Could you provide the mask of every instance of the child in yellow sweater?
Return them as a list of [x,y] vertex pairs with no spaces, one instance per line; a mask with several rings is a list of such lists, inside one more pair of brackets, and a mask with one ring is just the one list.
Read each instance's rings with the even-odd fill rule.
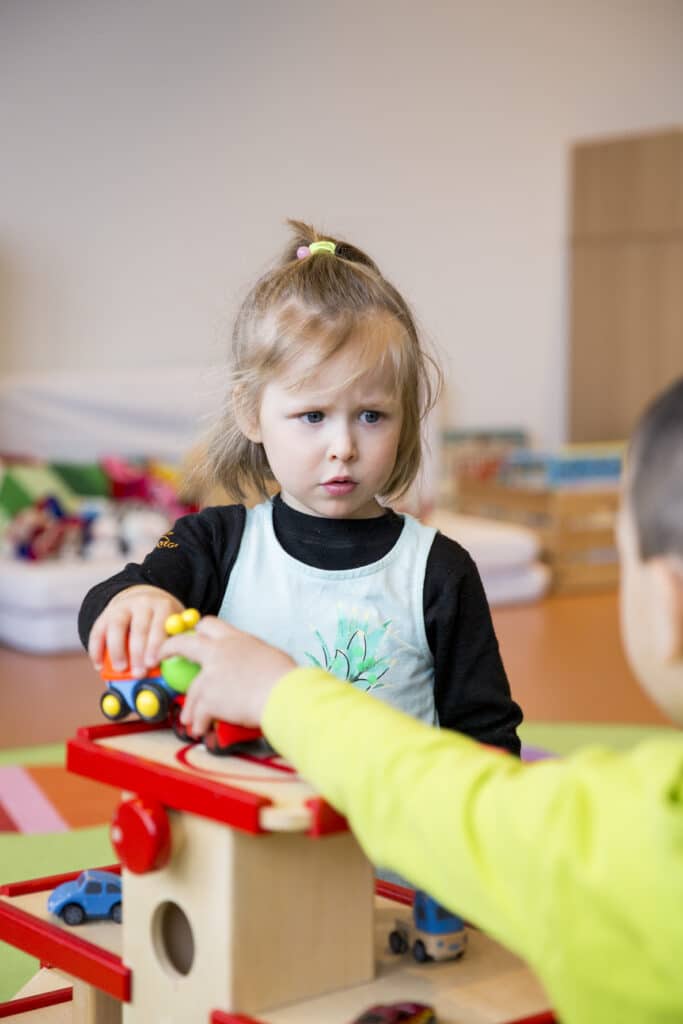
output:
[[[683,735],[661,735],[622,755],[593,747],[565,759],[524,765],[458,734],[425,726],[312,668],[297,668],[287,655],[213,618],[201,621],[196,634],[168,639],[163,654],[183,654],[202,665],[183,712],[186,726],[201,734],[215,716],[250,725],[260,721],[267,738],[348,820],[370,859],[394,869],[524,957],[542,980],[563,1024],[679,1024],[683,1019],[683,972],[679,964],[683,941]],[[683,378],[647,409],[629,449],[619,526],[622,632],[629,659],[645,690],[678,723],[683,725]]]

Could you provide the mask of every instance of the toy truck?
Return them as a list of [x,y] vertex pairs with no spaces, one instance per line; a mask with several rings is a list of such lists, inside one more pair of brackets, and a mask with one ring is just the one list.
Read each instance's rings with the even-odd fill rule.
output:
[[463,919],[447,910],[425,892],[417,891],[413,903],[412,923],[408,926],[405,921],[397,921],[395,929],[389,934],[389,945],[392,952],[399,955],[410,949],[416,961],[423,962],[430,960],[438,961],[459,958],[465,953],[467,937]]

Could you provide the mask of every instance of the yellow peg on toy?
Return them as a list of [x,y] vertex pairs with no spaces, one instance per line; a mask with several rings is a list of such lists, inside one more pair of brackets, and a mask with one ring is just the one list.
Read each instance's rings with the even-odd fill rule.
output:
[[[180,655],[176,655],[161,661],[161,673],[168,684],[177,693],[186,694],[192,681],[200,670],[200,666]],[[199,621],[200,615],[197,609],[189,608],[180,613],[171,614],[166,620],[165,625],[166,633],[170,636],[174,636],[184,632],[193,630]]]
[[180,613],[176,613],[169,616],[165,622],[165,631],[170,636],[177,635],[183,632],[191,630],[197,625],[201,616],[197,609],[189,608]]

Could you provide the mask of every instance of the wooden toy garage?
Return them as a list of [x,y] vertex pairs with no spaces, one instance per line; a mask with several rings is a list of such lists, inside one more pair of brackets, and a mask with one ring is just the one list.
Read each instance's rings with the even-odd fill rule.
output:
[[0,892],[0,938],[39,959],[41,971],[10,1003],[0,1004],[0,1019],[28,1024],[283,1024],[350,1024],[369,1006],[413,999],[434,1006],[439,1024],[497,1024],[514,1020],[553,1021],[544,990],[520,960],[478,931],[470,929],[467,953],[462,960],[424,964],[391,953],[387,939],[398,917],[409,915],[410,891],[375,881],[373,870],[344,821],[283,760],[261,748],[245,747],[233,756],[214,757],[200,744],[182,744],[168,727],[134,722],[84,728],[66,745],[69,769],[124,791],[110,830],[123,881],[123,924],[97,920],[72,929],[46,911],[47,895],[64,877],[6,885]]

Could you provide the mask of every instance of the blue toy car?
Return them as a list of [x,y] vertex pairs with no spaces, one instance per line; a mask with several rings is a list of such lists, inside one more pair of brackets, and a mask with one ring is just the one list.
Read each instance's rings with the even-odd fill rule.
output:
[[69,925],[78,925],[88,919],[109,918],[118,923],[122,921],[122,892],[120,876],[111,872],[96,870],[85,870],[76,879],[65,882],[55,888],[48,898],[47,908],[49,912],[61,917]]

